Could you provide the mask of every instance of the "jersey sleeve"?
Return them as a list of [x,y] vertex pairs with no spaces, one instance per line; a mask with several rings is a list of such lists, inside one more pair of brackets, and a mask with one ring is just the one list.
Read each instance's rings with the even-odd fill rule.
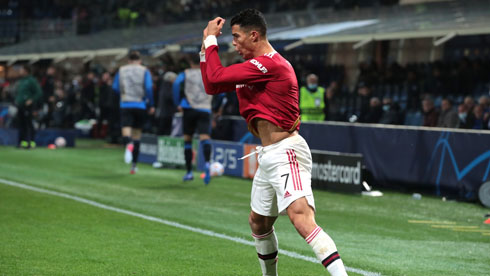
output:
[[212,95],[218,94],[224,92],[231,92],[236,90],[236,86],[232,84],[221,84],[217,83],[211,84],[208,79],[207,74],[207,69],[208,71],[207,64],[205,59],[205,55],[200,53],[201,57],[200,68],[201,66],[201,73],[204,86],[205,90],[206,93]]
[[181,72],[177,77],[174,82],[172,86],[173,98],[173,99],[175,106],[179,106],[181,101],[181,87],[182,85],[185,80],[185,73],[183,72]]
[[251,59],[239,64],[235,64],[227,67],[222,66],[221,62],[218,55],[218,46],[212,45],[206,49],[207,77],[209,83],[214,84],[232,85],[241,84],[248,84],[258,82],[262,82],[270,80],[273,78],[272,69],[272,63],[265,57],[259,57]]
[[153,83],[151,74],[149,70],[146,70],[145,73],[144,78],[144,82],[146,94],[146,98],[148,99],[149,103],[149,104],[152,108],[154,106],[153,89]]
[[119,72],[117,72],[115,76],[113,81],[112,88],[116,93],[120,93],[119,80]]

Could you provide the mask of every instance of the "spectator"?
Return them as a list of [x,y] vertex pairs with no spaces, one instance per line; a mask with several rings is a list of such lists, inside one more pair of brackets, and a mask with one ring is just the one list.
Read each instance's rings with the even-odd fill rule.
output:
[[338,92],[339,87],[337,81],[332,81],[329,86],[326,90],[325,103],[325,120],[330,121],[342,121],[342,115],[340,110],[341,104]]
[[467,95],[464,99],[464,103],[468,108],[468,113],[473,114],[473,109],[475,106],[475,102],[473,98],[474,97],[468,96]]
[[417,78],[417,76],[414,70],[410,70],[407,74],[407,79],[405,83],[405,87],[404,88],[407,93],[408,103],[408,108],[411,109],[419,108],[420,102],[420,95],[421,89],[420,84]]
[[54,98],[54,108],[52,114],[52,126],[58,128],[64,128],[69,127],[70,117],[69,111],[70,111],[67,100],[64,90],[60,88],[56,88],[56,89],[53,96]]
[[306,122],[309,121],[325,121],[325,89],[318,85],[318,79],[317,75],[313,74],[308,74],[306,81],[306,86],[301,87],[300,92],[300,97],[299,101],[301,113],[301,120]]
[[484,114],[483,107],[480,105],[475,105],[473,110],[474,120],[472,129],[486,129],[487,124],[486,123],[484,119]]
[[489,98],[486,96],[484,95],[479,98],[478,102],[483,108],[485,113],[490,111],[490,105]]
[[439,116],[437,125],[438,127],[453,128],[457,128],[459,125],[458,113],[452,108],[452,104],[450,100],[448,98],[444,98],[442,101],[441,106],[441,111]]
[[468,115],[468,108],[466,104],[463,103],[458,106],[458,115],[459,123],[458,121],[459,127],[460,128],[467,129],[471,129],[473,126],[474,122],[472,118],[474,117]]
[[490,101],[488,97],[484,95],[480,97],[478,103],[482,106],[484,114],[484,121],[489,121],[490,115]]
[[90,119],[95,118],[95,83],[96,81],[94,72],[89,72],[83,82],[81,93],[81,100],[82,108],[81,113],[82,119]]
[[398,104],[397,103],[393,103],[392,99],[388,97],[384,97],[386,98],[383,98],[383,107],[382,105],[383,112],[379,122],[382,124],[401,124],[401,119],[400,108]]
[[159,88],[158,95],[158,99],[156,111],[156,117],[158,122],[157,133],[159,135],[170,135],[172,130],[172,123],[174,114],[177,110],[173,99],[173,92],[172,87],[173,83],[177,77],[176,73],[169,71],[163,75],[162,83]]
[[53,118],[52,117],[56,102],[55,93],[55,87],[56,79],[55,77],[56,71],[55,67],[51,66],[47,68],[46,74],[41,81],[41,85],[43,93],[43,101],[45,106],[47,110],[42,119],[42,122],[46,128],[50,127],[50,123]]
[[437,125],[439,115],[439,111],[435,108],[433,99],[429,96],[427,96],[422,102],[422,107],[424,116],[423,119],[423,126],[434,127]]
[[359,122],[365,122],[366,120],[366,116],[368,112],[370,106],[371,90],[365,82],[361,82],[358,87],[358,96],[355,103],[354,113],[359,115]]
[[96,137],[105,137],[110,127],[109,122],[111,118],[111,114],[117,112],[115,108],[117,102],[113,99],[116,97],[116,93],[113,93],[112,88],[112,80],[111,76],[109,72],[104,72],[102,75],[101,81],[99,85],[98,110],[99,109],[97,121],[97,129],[98,133],[96,133]]
[[366,114],[365,117],[365,123],[379,123],[380,120],[383,113],[383,110],[381,105],[381,101],[376,97],[372,97],[370,100],[370,104],[369,109]]
[[18,146],[26,149],[36,147],[35,138],[35,129],[33,123],[33,117],[36,107],[40,103],[42,96],[42,91],[40,86],[36,79],[32,77],[30,67],[27,65],[23,65],[20,70],[20,78],[17,83],[15,102],[18,109],[17,116],[18,116],[19,134],[19,139]]

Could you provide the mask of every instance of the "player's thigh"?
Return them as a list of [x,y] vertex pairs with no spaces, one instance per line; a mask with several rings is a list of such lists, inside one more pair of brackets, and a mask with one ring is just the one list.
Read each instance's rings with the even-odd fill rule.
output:
[[271,182],[276,192],[278,203],[278,209],[281,214],[285,214],[288,207],[299,198],[305,197],[308,203],[313,209],[315,208],[313,195],[311,185],[311,155],[308,148],[303,148],[303,144],[299,143],[283,149],[279,149],[273,154],[275,155],[269,157],[276,161],[276,165],[274,168],[274,172],[271,176]]
[[[132,112],[132,110],[127,108],[122,108],[120,112],[121,112],[121,126],[124,130],[124,128],[129,128],[133,127],[134,122],[134,118]],[[128,136],[130,135],[129,133]]]
[[211,114],[206,112],[199,112],[198,116],[197,127],[197,132],[201,135],[207,135],[209,136],[211,132]]
[[198,119],[196,111],[192,109],[184,109],[183,112],[183,134],[192,136],[194,133],[196,129],[197,123],[197,119]]
[[251,194],[251,210],[261,216],[274,217],[278,215],[277,202],[276,193],[274,189],[270,183],[268,179],[269,176],[263,171],[259,168],[254,176]]
[[147,110],[145,109],[133,109],[132,112],[134,118],[133,125],[132,127],[136,129],[143,129],[144,126],[148,118]]

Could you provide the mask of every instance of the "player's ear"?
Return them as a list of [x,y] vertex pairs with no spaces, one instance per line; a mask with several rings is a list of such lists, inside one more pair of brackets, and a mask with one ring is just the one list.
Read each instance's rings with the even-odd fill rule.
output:
[[257,31],[253,30],[250,32],[250,36],[253,42],[257,42],[259,39],[260,35]]

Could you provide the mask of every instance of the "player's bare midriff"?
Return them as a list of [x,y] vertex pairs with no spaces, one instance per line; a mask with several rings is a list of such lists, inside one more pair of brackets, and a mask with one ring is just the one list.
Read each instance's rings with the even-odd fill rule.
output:
[[252,125],[257,131],[262,144],[262,146],[267,146],[278,142],[286,138],[297,135],[299,133],[295,130],[290,132],[281,128],[267,120],[259,118],[253,118]]

